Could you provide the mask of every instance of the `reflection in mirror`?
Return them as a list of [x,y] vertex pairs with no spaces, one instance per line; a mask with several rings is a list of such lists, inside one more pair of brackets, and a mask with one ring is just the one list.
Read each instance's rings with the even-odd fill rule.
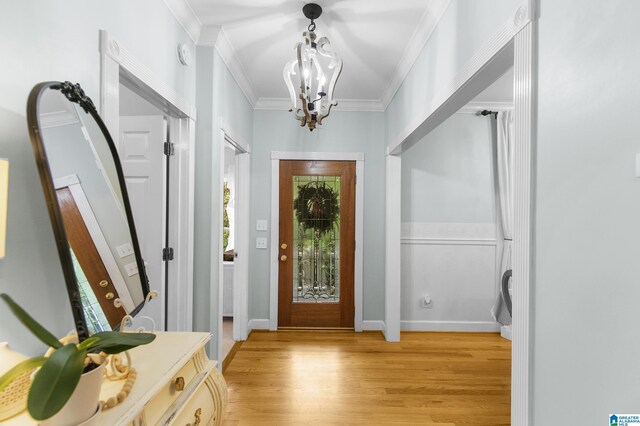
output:
[[109,142],[93,117],[80,106],[69,101],[59,90],[45,89],[38,100],[38,119],[42,143],[55,189],[55,193],[66,233],[87,327],[91,333],[112,329],[118,326],[125,314],[131,313],[143,302],[148,290],[145,280],[139,273],[132,233],[126,216],[125,195],[122,191],[116,163]]

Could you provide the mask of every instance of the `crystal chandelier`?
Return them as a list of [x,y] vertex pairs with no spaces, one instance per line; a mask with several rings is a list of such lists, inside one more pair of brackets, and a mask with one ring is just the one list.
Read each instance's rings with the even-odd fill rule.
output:
[[[316,25],[314,21],[322,15],[322,9],[318,4],[310,3],[303,6],[303,13],[311,22],[306,32],[303,33],[304,42],[300,42],[295,45],[296,57],[285,65],[283,75],[290,94],[292,105],[291,110],[303,128],[306,124],[311,132],[329,115],[332,107],[337,105],[337,101],[333,97],[334,88],[342,69],[342,61],[336,52],[328,50],[330,43],[327,37],[322,37],[316,41]],[[299,84],[299,93],[294,87]]]

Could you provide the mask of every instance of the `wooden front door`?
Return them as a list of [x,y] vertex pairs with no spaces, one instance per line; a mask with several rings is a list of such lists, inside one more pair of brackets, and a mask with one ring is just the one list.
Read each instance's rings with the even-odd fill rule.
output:
[[279,280],[278,327],[354,328],[354,262],[355,240],[355,161],[280,161],[280,217],[279,222],[280,236],[278,256],[279,262]]
[[[72,256],[81,293],[84,294],[83,307],[87,321],[92,332],[107,330],[119,325],[126,312],[122,307],[117,308],[114,304],[114,300],[119,297],[118,293],[103,262],[70,190],[66,188],[60,188],[56,192],[67,236],[72,252]],[[103,323],[106,318],[109,328]]]

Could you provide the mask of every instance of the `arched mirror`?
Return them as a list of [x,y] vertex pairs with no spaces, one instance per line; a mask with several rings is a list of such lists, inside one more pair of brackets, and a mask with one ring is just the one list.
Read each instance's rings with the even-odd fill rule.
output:
[[149,289],[122,170],[114,143],[92,102],[79,86],[66,82],[46,82],[35,86],[28,100],[27,117],[30,134],[42,185],[51,219],[77,329],[81,338],[95,332],[116,329],[126,314],[134,315],[142,306]]

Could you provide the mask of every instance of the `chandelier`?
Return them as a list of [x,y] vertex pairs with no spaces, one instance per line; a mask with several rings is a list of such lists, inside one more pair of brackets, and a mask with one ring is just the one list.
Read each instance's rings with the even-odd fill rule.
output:
[[[311,21],[306,32],[303,33],[304,42],[299,42],[294,46],[296,57],[285,65],[283,75],[291,97],[292,107],[289,111],[294,113],[296,118],[302,127],[307,126],[311,132],[329,115],[332,107],[337,105],[337,101],[333,97],[334,88],[342,69],[342,61],[336,52],[328,50],[330,42],[326,36],[317,40],[315,19],[319,18],[322,13],[322,9],[318,4],[310,3],[303,6],[303,13]],[[299,90],[296,94],[295,85],[299,85]]]

